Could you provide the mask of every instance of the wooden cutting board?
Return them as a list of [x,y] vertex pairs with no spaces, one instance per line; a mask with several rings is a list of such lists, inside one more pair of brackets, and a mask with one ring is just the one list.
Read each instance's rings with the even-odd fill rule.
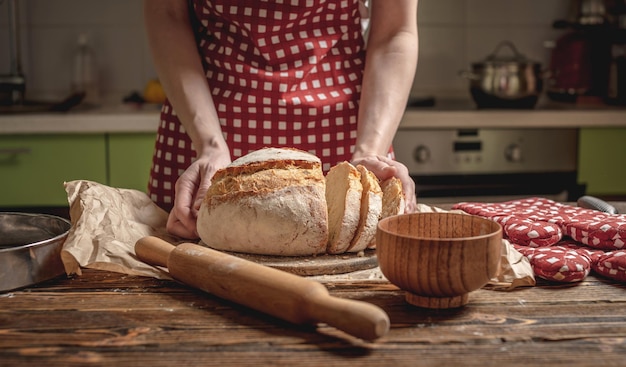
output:
[[324,255],[295,257],[291,256],[276,256],[249,254],[224,251],[223,252],[251,261],[267,266],[301,276],[331,275],[348,273],[356,271],[371,269],[377,267],[378,263],[375,250],[371,249],[360,253],[349,253],[337,255],[323,254]]
[[343,274],[361,270],[372,269],[379,265],[374,250],[368,250],[360,255],[353,253],[337,255],[331,255],[327,254],[314,256],[294,257],[269,256],[265,255],[246,254],[229,252],[229,254],[254,262],[301,276],[328,275]]

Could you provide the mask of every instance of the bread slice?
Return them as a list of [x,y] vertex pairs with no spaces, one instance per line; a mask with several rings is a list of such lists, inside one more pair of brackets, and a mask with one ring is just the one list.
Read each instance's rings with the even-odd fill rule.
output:
[[[382,209],[380,219],[395,215],[403,214],[405,211],[405,199],[401,180],[396,177],[391,177],[391,178],[384,180],[380,185],[382,192]],[[368,246],[368,248],[375,248],[376,246],[375,237]]]
[[361,181],[363,188],[361,200],[359,225],[350,246],[346,252],[357,252],[365,250],[375,238],[378,222],[382,213],[382,203],[383,193],[379,184],[378,178],[370,171],[365,167],[361,165],[357,165],[357,169],[360,173]]
[[234,161],[230,165],[216,173],[201,205],[197,221],[197,227],[200,238],[206,245],[219,250],[266,255],[291,256],[304,256],[325,253],[328,240],[328,215],[325,196],[325,180],[321,167],[321,161],[315,156],[299,150],[279,148],[266,148],[251,153]]
[[326,175],[326,201],[328,209],[328,220],[329,234],[327,250],[328,254],[337,254],[344,253],[350,246],[359,225],[360,210],[363,187],[361,182],[360,173],[351,163],[344,161],[332,167]]
[[401,180],[396,177],[391,177],[380,184],[383,194],[381,219],[387,217],[404,213],[405,209],[405,199]]

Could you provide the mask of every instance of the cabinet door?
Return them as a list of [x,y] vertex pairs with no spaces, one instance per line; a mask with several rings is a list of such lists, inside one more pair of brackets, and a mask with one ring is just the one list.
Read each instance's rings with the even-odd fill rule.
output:
[[150,170],[154,148],[156,135],[155,133],[135,134],[113,134],[108,136],[109,142],[109,182],[110,186],[118,188],[136,189],[143,192],[147,191]]
[[626,165],[624,162],[626,159],[626,129],[612,128],[586,128],[581,130],[580,136],[579,167],[579,182],[583,183],[587,183],[587,193],[591,195],[622,195],[626,194]]
[[5,207],[40,206],[68,206],[67,196],[63,185],[65,181],[81,179],[90,180],[106,184],[106,152],[104,135],[6,135],[0,136],[0,206]]

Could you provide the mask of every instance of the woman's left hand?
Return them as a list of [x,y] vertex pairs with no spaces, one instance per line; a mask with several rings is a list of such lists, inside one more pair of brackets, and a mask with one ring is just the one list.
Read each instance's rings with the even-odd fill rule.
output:
[[374,155],[370,155],[353,159],[351,163],[355,165],[359,164],[365,167],[377,176],[380,181],[383,181],[394,176],[401,180],[406,204],[405,212],[410,213],[417,211],[417,199],[415,189],[415,183],[409,174],[408,169],[405,165],[400,162],[394,160],[383,156]]

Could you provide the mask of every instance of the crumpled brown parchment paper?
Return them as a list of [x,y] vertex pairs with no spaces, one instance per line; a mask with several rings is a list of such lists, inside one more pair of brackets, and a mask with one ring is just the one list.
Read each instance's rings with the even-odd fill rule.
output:
[[150,276],[162,279],[171,279],[168,273],[160,269],[144,263],[135,256],[134,245],[140,238],[151,235],[167,239],[173,243],[180,241],[168,235],[165,229],[168,214],[150,200],[146,194],[137,190],[113,188],[92,181],[80,180],[64,183],[70,207],[70,218],[72,225],[60,254],[67,274],[81,274],[81,267],[105,270],[129,274]]
[[[176,245],[185,240],[169,235],[165,229],[167,213],[151,201],[145,193],[136,190],[110,187],[96,182],[84,180],[65,182],[70,208],[70,218],[72,226],[65,241],[61,255],[67,275],[81,274],[81,268],[92,268],[128,274],[154,277],[160,279],[171,279],[168,273],[162,269],[144,263],[137,259],[134,250],[135,242],[145,236],[156,236]],[[504,240],[500,273],[484,288],[496,290],[512,290],[521,287],[536,285],[532,269],[527,259],[513,248],[508,241]],[[436,207],[418,204],[418,212],[444,212],[445,210]],[[379,268],[367,272],[367,279],[382,278]],[[319,279],[357,279],[348,275],[313,277]]]

